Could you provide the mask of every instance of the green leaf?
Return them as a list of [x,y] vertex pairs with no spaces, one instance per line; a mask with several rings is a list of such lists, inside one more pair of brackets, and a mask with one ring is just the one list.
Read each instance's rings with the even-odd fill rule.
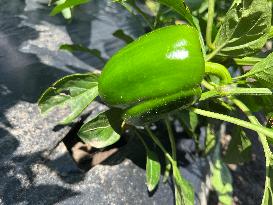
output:
[[[65,19],[71,19],[72,17],[72,12],[70,7],[66,8],[65,8],[60,11]],[[62,5],[67,1],[65,0],[51,0],[49,3],[49,7],[53,2],[56,3],[57,6],[55,8]]]
[[195,131],[199,121],[198,120],[198,115],[192,112],[187,110],[183,110],[181,113],[181,123],[183,127],[189,136],[192,136],[195,142],[195,145],[199,151],[199,136]]
[[265,58],[265,59],[254,65],[254,67],[248,72],[244,75],[239,77],[240,78],[246,78],[250,77],[260,81],[262,84],[268,87],[273,87],[273,53],[272,53]]
[[198,124],[198,115],[193,112],[185,110],[184,109],[181,113],[181,116],[182,124],[187,127],[190,131],[194,132]]
[[193,26],[195,26],[195,22],[194,22],[193,18],[189,9],[185,3],[184,0],[157,0],[161,3],[171,8],[181,15],[183,17]]
[[93,73],[87,73],[85,74],[76,74],[70,75],[60,79],[56,82],[44,92],[38,102],[38,104],[42,114],[45,114],[56,108],[70,107],[70,113],[59,123],[63,124],[67,124],[71,122],[82,113],[82,112],[98,95],[98,75]]
[[64,44],[62,45],[61,45],[59,49],[64,50],[71,52],[78,52],[76,51],[84,52],[96,57],[102,61],[104,63],[107,61],[101,56],[101,52],[99,50],[95,49],[90,49],[81,45],[74,44],[72,45],[68,44]]
[[263,58],[253,57],[245,57],[241,59],[237,58],[234,58],[235,63],[238,65],[254,65],[262,60],[263,60]]
[[213,158],[213,163],[211,166],[211,181],[213,189],[217,192],[218,198],[220,203],[224,205],[231,205],[232,203],[232,194],[233,190],[232,183],[232,177],[229,170],[222,160],[221,158],[220,147],[220,143],[218,142],[214,151]]
[[61,12],[65,9],[69,8],[83,4],[87,3],[91,0],[66,0],[65,2],[58,5],[51,11],[50,15],[53,16]]
[[252,145],[250,140],[247,137],[244,131],[239,127],[235,127],[233,131],[231,136],[232,136],[231,140],[225,155],[223,158],[224,162],[230,164],[234,164],[246,162],[251,160],[252,149]]
[[120,135],[116,133],[112,127],[111,126],[107,117],[107,112],[103,113],[101,113],[97,116],[86,123],[81,127],[78,133],[78,136],[86,143],[96,148],[103,148],[113,144],[119,140],[120,139]]
[[267,0],[235,0],[231,7],[227,13],[222,25],[216,38],[215,43],[216,50],[220,50],[221,51],[217,54],[222,56],[239,57],[243,57],[254,53],[259,51],[263,47],[267,40],[271,25],[271,7]]
[[216,144],[216,137],[214,133],[214,129],[213,131],[211,124],[208,124],[206,132],[205,146],[205,150],[204,151],[205,155],[208,155],[214,148]]
[[159,160],[156,154],[152,151],[148,149],[147,148],[147,153],[146,170],[146,178],[147,186],[149,191],[153,191],[159,182],[160,180],[161,167],[159,161]]
[[123,112],[125,112],[121,109],[112,107],[106,112],[105,113],[111,126],[115,131],[116,132],[120,134],[122,133],[122,128],[123,118],[122,120]]
[[175,186],[175,197],[176,205],[194,205],[194,193],[193,189],[191,185],[187,180],[182,177],[178,168],[178,167],[173,165],[173,175]]
[[113,33],[113,37],[114,35],[115,37],[120,39],[126,43],[127,44],[128,44],[134,41],[134,39],[130,36],[124,33],[125,32],[121,29],[118,30]]

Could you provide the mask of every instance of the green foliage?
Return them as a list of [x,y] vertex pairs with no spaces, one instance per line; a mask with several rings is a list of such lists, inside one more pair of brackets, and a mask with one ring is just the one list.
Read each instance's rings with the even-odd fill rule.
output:
[[258,80],[261,85],[272,89],[273,87],[273,54],[271,54],[266,57],[266,58],[254,65],[252,69],[244,75],[243,75],[238,78],[253,78],[257,80]]
[[190,183],[182,177],[178,168],[176,167],[178,166],[173,166],[173,175],[175,186],[175,197],[176,205],[194,205],[194,192],[192,187]]
[[146,170],[146,178],[147,186],[149,191],[153,191],[156,187],[160,180],[161,166],[158,158],[155,152],[151,151],[152,150],[146,149],[147,153]]
[[188,111],[184,111],[182,112],[181,113],[182,117],[181,115],[182,125],[183,123],[184,127],[186,127],[192,132],[190,133],[194,133],[196,128],[198,125],[198,117],[195,113]]
[[76,6],[87,3],[91,0],[65,0],[63,1],[62,1],[56,6],[55,7],[50,14],[52,16],[53,16],[65,10],[65,9],[69,9],[75,6]]
[[100,113],[100,114],[83,125],[80,129],[78,133],[79,137],[87,144],[91,144],[90,145],[96,148],[103,148],[113,144],[119,140],[120,139],[120,135],[114,131],[114,130],[111,126],[106,113]]
[[243,57],[254,53],[259,51],[263,47],[267,40],[271,25],[271,6],[267,0],[235,0],[232,6],[227,13],[222,25],[219,31],[215,41],[215,45],[216,49],[221,51],[217,55],[235,57]]
[[181,15],[184,18],[192,25],[195,26],[194,20],[188,7],[185,3],[184,0],[176,1],[178,0],[157,0],[161,3],[171,8]]
[[[176,205],[194,205],[194,191],[190,183],[182,177],[176,158],[175,141],[168,115],[179,121],[188,135],[192,137],[196,144],[196,157],[205,156],[211,160],[211,184],[218,195],[219,203],[226,205],[232,204],[232,177],[226,163],[241,163],[251,160],[252,146],[251,142],[241,127],[256,131],[264,151],[266,162],[266,175],[265,188],[262,205],[271,205],[273,201],[273,156],[269,146],[273,141],[273,132],[270,121],[266,127],[262,125],[252,113],[258,111],[268,117],[272,117],[273,107],[273,54],[266,55],[273,51],[265,52],[260,52],[268,40],[273,37],[272,20],[272,1],[264,0],[236,0],[232,1],[218,0],[203,1],[199,0],[146,0],[142,1],[132,0],[114,0],[124,7],[133,15],[142,16],[142,25],[154,35],[155,29],[174,24],[189,24],[182,35],[172,36],[169,31],[153,39],[150,33],[141,38],[147,40],[141,45],[122,30],[115,31],[112,35],[130,45],[116,55],[120,58],[113,57],[106,63],[115,65],[109,69],[107,78],[104,82],[98,75],[89,73],[69,75],[59,80],[46,90],[38,102],[42,113],[47,113],[56,108],[69,107],[70,113],[60,122],[66,124],[72,122],[98,95],[103,102],[109,106],[109,110],[100,114],[83,125],[78,134],[83,141],[97,148],[101,148],[114,144],[124,132],[128,137],[132,137],[132,133],[136,133],[142,142],[147,154],[146,169],[146,182],[149,191],[153,191],[160,181],[161,165],[156,153],[150,149],[138,133],[141,128],[125,118],[138,114],[136,118],[145,129],[153,143],[158,146],[165,156],[165,171],[163,180],[165,183],[171,173],[174,182],[175,198]],[[176,72],[172,72],[175,64],[171,64],[166,57],[170,50],[181,51],[186,48],[177,47],[177,42],[183,38],[188,37],[187,43],[187,51],[197,46],[198,55],[205,64],[205,74],[201,72],[199,81],[194,82],[199,63],[196,52],[191,60],[177,67]],[[219,120],[232,123],[237,126],[231,134],[232,139],[223,158],[220,141],[215,133],[221,133],[214,128],[222,126]],[[164,119],[167,127],[172,153],[168,152],[157,136],[154,135],[149,127],[152,121]],[[62,12],[65,18],[71,18],[72,8],[88,2],[88,0],[59,0],[51,15]],[[82,45],[63,45],[59,48],[72,52],[85,52],[105,62],[99,50],[88,48]],[[205,148],[200,151],[199,133],[203,126],[206,131]],[[191,96],[190,103],[185,106],[184,100],[173,94],[178,92]],[[98,87],[102,86],[102,80],[108,91],[106,96],[98,91]],[[237,76],[245,65],[253,67],[247,73]],[[193,87],[200,86],[200,81],[202,85],[202,95],[197,103],[200,94]],[[174,85],[174,79],[178,79],[175,89],[171,90],[170,86]],[[105,99],[115,95],[114,103]],[[240,119],[242,114],[246,116],[249,121]],[[157,92],[151,91],[151,88],[159,88]],[[123,98],[130,96],[137,97],[133,99]],[[115,80],[122,79],[118,82],[116,87]],[[190,30],[194,31],[194,35],[190,34]],[[148,91],[144,95],[140,95],[144,91]],[[242,112],[237,112],[238,107]],[[187,94],[186,90],[192,90]],[[178,28],[183,26],[172,26]]]
[[151,150],[143,139],[141,135],[136,131],[135,132],[139,139],[142,143],[145,148],[147,156],[146,161],[146,181],[147,187],[150,192],[154,190],[158,184],[160,180],[161,172],[161,167],[157,154]]
[[44,92],[38,102],[39,107],[42,113],[47,113],[59,107],[62,108],[69,106],[70,110],[70,114],[65,117],[60,123],[65,124],[71,123],[75,118],[79,116],[82,112],[98,95],[98,75],[91,73],[87,73],[85,74],[75,74],[67,76],[61,79],[56,82]]

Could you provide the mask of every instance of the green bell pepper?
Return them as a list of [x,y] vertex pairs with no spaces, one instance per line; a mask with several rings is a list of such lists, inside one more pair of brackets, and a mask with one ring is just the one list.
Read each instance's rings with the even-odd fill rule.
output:
[[139,125],[156,120],[162,117],[167,113],[180,108],[186,108],[198,100],[201,94],[200,84],[204,76],[205,64],[199,40],[199,35],[196,29],[188,25],[173,25],[156,30],[141,37],[125,47],[115,54],[106,64],[99,78],[99,94],[102,100],[109,106],[122,109],[124,121],[129,124]]

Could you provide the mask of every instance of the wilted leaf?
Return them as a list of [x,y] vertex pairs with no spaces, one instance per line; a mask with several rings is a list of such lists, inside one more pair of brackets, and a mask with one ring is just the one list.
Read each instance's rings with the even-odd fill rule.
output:
[[120,139],[120,135],[115,132],[111,126],[108,120],[106,113],[102,113],[98,115],[98,116],[84,124],[80,129],[78,133],[79,137],[86,143],[96,148],[103,148],[107,146],[111,145],[118,141]]
[[271,7],[267,0],[235,0],[231,7],[227,13],[223,24],[220,29],[215,41],[216,50],[217,49],[221,50],[218,55],[234,57],[241,57],[249,55],[254,53],[258,51],[263,47],[267,40],[271,25]]
[[159,182],[160,180],[161,168],[159,160],[156,154],[152,151],[147,149],[147,153],[146,170],[146,178],[147,186],[149,191],[153,191]]
[[225,163],[231,163],[235,164],[249,161],[250,159],[251,161],[252,146],[251,142],[247,137],[244,131],[239,127],[235,127],[233,132],[232,133],[231,137],[232,137],[226,153],[223,159]]
[[61,121],[61,124],[66,124],[72,122],[75,118],[79,116],[84,109],[98,96],[98,75],[93,73],[89,73],[85,74],[76,74],[70,75],[60,79],[56,82],[44,92],[38,102],[39,107],[42,113],[47,113],[52,110],[58,107],[63,107],[70,106],[70,114]]

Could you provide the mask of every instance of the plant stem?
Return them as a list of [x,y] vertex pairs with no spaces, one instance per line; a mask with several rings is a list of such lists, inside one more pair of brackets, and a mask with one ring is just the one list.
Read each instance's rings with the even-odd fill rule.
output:
[[162,144],[158,139],[151,131],[148,127],[145,127],[145,129],[148,133],[151,138],[155,143],[162,151],[166,157],[172,164],[174,166],[176,163],[167,151]]
[[163,177],[163,183],[166,183],[169,177],[171,169],[171,163],[167,158],[165,155],[165,171]]
[[149,149],[147,145],[140,134],[139,133],[135,128],[134,131],[137,136],[143,145],[144,145],[146,151],[147,153]]
[[[165,156],[170,162],[172,166],[173,170],[173,177],[175,184],[174,186],[175,190],[176,205],[185,204],[184,193],[185,190],[184,190],[181,189],[181,181],[183,181],[183,179],[180,172],[178,166],[177,168],[177,163],[170,155],[158,139],[151,131],[146,125],[145,129],[154,142],[155,142],[165,155]],[[171,136],[169,133],[169,136],[171,140],[171,142],[175,142],[174,141],[172,133]],[[172,150],[175,150],[175,146],[174,148],[172,144]],[[187,189],[190,187],[186,187]],[[188,190],[186,190],[186,191],[190,191]],[[184,183],[186,182],[182,182]],[[186,184],[182,184],[184,185]]]
[[224,66],[220,64],[211,62],[206,62],[205,65],[205,74],[210,75],[214,75],[220,78],[222,84],[228,84],[232,82],[232,78],[227,68]]
[[210,61],[214,56],[215,58],[215,56],[222,48],[223,47],[219,47],[217,48],[211,52],[211,53],[207,55],[205,60],[208,61]]
[[209,0],[208,3],[208,17],[206,31],[206,42],[209,48],[211,48],[213,50],[215,49],[214,46],[212,42],[212,30],[214,15],[215,4],[215,0]]
[[223,86],[212,90],[205,92],[202,93],[200,98],[199,101],[207,100],[208,99],[214,97],[221,97],[239,95],[257,95],[255,96],[264,95],[273,95],[273,93],[270,89],[266,88],[241,88],[235,87],[235,88],[224,86]]
[[263,127],[260,125],[255,124],[229,116],[218,113],[211,112],[196,108],[191,108],[190,110],[195,113],[200,115],[216,119],[221,120],[232,123],[245,128],[255,131],[258,133],[261,133],[273,139],[273,132],[271,129]]
[[209,90],[212,90],[216,88],[205,80],[203,79],[201,83],[203,86]]
[[169,119],[167,118],[166,117],[165,122],[167,129],[170,142],[172,151],[172,157],[175,162],[176,162],[176,145],[174,137],[170,123]]

